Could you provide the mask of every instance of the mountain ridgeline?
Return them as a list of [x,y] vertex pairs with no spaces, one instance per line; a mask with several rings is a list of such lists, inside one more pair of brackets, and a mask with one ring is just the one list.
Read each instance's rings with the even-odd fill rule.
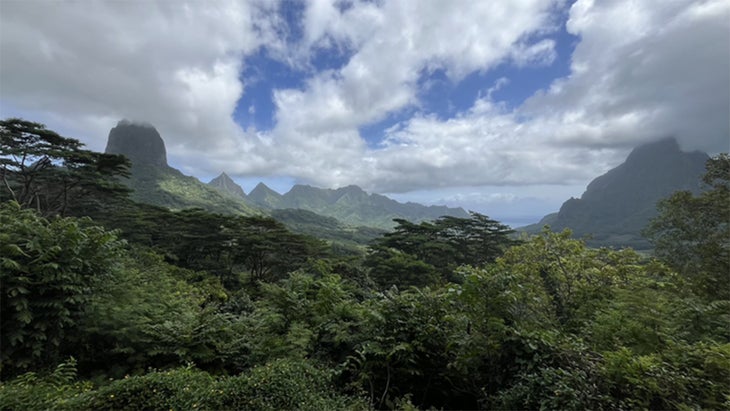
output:
[[669,138],[636,147],[621,165],[594,179],[587,187],[580,199],[572,198],[563,203],[558,213],[548,214],[540,223],[525,227],[526,231],[538,232],[545,223],[558,232],[569,227],[577,237],[587,237],[587,243],[594,246],[629,246],[639,249],[649,249],[651,244],[640,234],[649,221],[657,215],[657,203],[676,191],[685,190],[695,193],[702,191],[701,177],[705,170],[705,164],[709,158],[707,154],[700,152],[682,152],[676,140]]
[[[225,214],[277,214],[292,219],[299,209],[335,219],[347,226],[362,226],[388,230],[395,226],[393,219],[402,219],[414,222],[437,219],[442,216],[450,216],[468,218],[469,214],[464,209],[441,206],[425,206],[414,203],[401,203],[378,194],[368,194],[356,185],[335,189],[324,189],[303,185],[296,185],[288,192],[282,195],[272,190],[261,182],[247,196],[242,188],[224,172],[206,185],[193,177],[187,176],[167,164],[164,141],[155,128],[148,124],[122,120],[110,132],[106,152],[126,155],[132,162],[132,176],[127,183],[134,191],[131,197],[137,201],[174,209],[197,207],[210,211]],[[300,220],[312,222],[311,216],[299,213]],[[284,212],[273,213],[275,210],[289,210]]]
[[400,203],[387,197],[377,194],[369,194],[357,186],[352,185],[336,189],[325,189],[304,185],[296,185],[288,192],[281,195],[261,183],[247,196],[249,200],[258,206],[268,209],[300,209],[335,218],[347,224],[357,226],[368,226],[383,229],[389,229],[394,226],[393,219],[403,219],[415,222],[434,220],[443,216],[469,218],[469,214],[461,208],[452,208],[444,206],[425,206],[414,203]]
[[172,209],[180,209],[196,207],[217,213],[230,214],[253,215],[258,213],[256,209],[245,202],[232,196],[223,194],[193,177],[184,175],[178,170],[169,166],[166,159],[166,149],[163,139],[153,126],[145,123],[138,123],[122,120],[110,131],[105,153],[114,154],[121,154],[129,158],[132,164],[130,178],[124,182],[133,190],[131,198],[136,201]]

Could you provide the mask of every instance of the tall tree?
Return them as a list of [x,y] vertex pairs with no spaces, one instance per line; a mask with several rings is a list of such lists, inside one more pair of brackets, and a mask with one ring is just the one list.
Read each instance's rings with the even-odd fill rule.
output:
[[74,139],[63,137],[48,129],[44,125],[14,118],[0,121],[0,200],[14,200],[24,207],[32,207],[45,215],[66,215],[70,206],[83,207],[85,201],[98,202],[109,196],[125,195],[128,191],[112,177],[128,175],[129,162],[122,156],[99,153],[83,149],[83,144]]
[[446,216],[432,222],[423,222],[416,224],[400,219],[393,220],[398,224],[394,231],[386,234],[375,242],[371,247],[365,265],[371,268],[371,276],[382,285],[412,285],[419,286],[431,284],[439,277],[450,281],[457,280],[452,275],[455,268],[461,265],[481,266],[493,261],[516,242],[510,238],[512,230],[508,227],[479,213],[471,212],[471,218],[462,218]]

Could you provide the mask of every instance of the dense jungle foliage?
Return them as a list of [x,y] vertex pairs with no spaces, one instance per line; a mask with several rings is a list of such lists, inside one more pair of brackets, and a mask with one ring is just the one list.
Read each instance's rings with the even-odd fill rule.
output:
[[128,172],[125,158],[84,151],[78,141],[61,137],[39,124],[13,119],[0,122],[0,249],[1,355],[0,410],[242,409],[259,410],[388,409],[729,409],[730,401],[730,157],[725,153],[709,159],[703,194],[677,193],[660,203],[660,215],[646,230],[656,246],[655,258],[647,258],[631,250],[591,249],[565,231],[515,240],[509,228],[478,213],[468,218],[447,217],[418,224],[400,220],[395,229],[373,242],[364,256],[338,252],[338,246],[291,231],[271,217],[222,216],[197,209],[177,211],[131,202],[119,180]]

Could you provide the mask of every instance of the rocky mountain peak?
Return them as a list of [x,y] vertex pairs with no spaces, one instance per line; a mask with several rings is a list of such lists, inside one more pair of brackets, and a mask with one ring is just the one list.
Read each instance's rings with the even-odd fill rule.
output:
[[208,184],[213,187],[223,192],[236,196],[241,197],[245,197],[245,193],[241,186],[239,185],[233,180],[223,171],[219,176],[210,181]]
[[111,154],[122,154],[131,160],[133,165],[150,165],[163,167],[167,167],[166,151],[164,142],[159,133],[153,126],[147,123],[140,123],[127,120],[122,120],[113,128],[110,131],[105,152]]

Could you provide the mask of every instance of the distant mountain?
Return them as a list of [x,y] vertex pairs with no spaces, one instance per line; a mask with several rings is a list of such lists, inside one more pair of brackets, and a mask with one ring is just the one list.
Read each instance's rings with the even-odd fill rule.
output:
[[269,209],[283,208],[281,202],[282,196],[278,193],[271,189],[263,183],[259,183],[247,196],[250,201],[255,204],[264,208]]
[[246,196],[243,188],[236,183],[224,172],[209,182],[208,185],[215,188],[224,193],[237,197],[245,198]]
[[540,223],[523,228],[528,231],[540,230],[541,223],[550,224],[553,231],[569,228],[579,237],[590,235],[589,244],[595,246],[629,246],[639,249],[649,248],[650,244],[639,233],[657,213],[656,205],[658,201],[679,190],[688,190],[696,193],[701,190],[701,181],[708,155],[701,152],[682,152],[675,139],[664,139],[634,149],[624,163],[593,180],[580,199],[572,198],[565,202],[558,213],[546,216]]
[[[395,225],[392,220],[398,218],[415,222],[436,219],[442,216],[470,217],[463,209],[443,206],[426,206],[414,203],[401,203],[378,194],[370,194],[353,185],[334,190],[317,188],[306,185],[296,185],[283,196],[260,182],[248,195],[224,172],[206,185],[193,177],[187,176],[167,164],[165,144],[157,130],[152,125],[122,120],[110,132],[106,152],[126,155],[132,162],[132,176],[126,183],[133,189],[132,198],[137,201],[174,209],[197,207],[220,213],[250,215],[260,213],[257,206],[286,220],[301,231],[315,232],[320,231],[327,238],[341,238],[343,234],[331,230],[349,232],[345,237],[360,245],[376,235],[367,228],[390,229]],[[326,218],[333,218],[345,226],[331,227],[332,222],[293,211],[304,210]]]
[[260,213],[242,198],[222,193],[218,190],[201,182],[193,177],[185,175],[167,164],[165,144],[158,132],[152,125],[130,122],[123,119],[110,131],[106,149],[106,153],[123,154],[132,161],[131,176],[125,183],[133,190],[131,197],[134,201],[175,209],[199,207],[216,213],[253,215]]
[[401,203],[378,194],[369,194],[360,188],[353,185],[336,189],[325,189],[304,185],[296,185],[284,195],[280,195],[263,184],[259,184],[247,197],[254,204],[269,209],[300,209],[310,211],[324,216],[331,217],[351,226],[365,226],[383,229],[390,229],[394,227],[393,218],[400,218],[415,222],[435,219],[444,215],[467,218],[469,214],[461,208],[451,208],[444,206],[426,206],[414,203]]

